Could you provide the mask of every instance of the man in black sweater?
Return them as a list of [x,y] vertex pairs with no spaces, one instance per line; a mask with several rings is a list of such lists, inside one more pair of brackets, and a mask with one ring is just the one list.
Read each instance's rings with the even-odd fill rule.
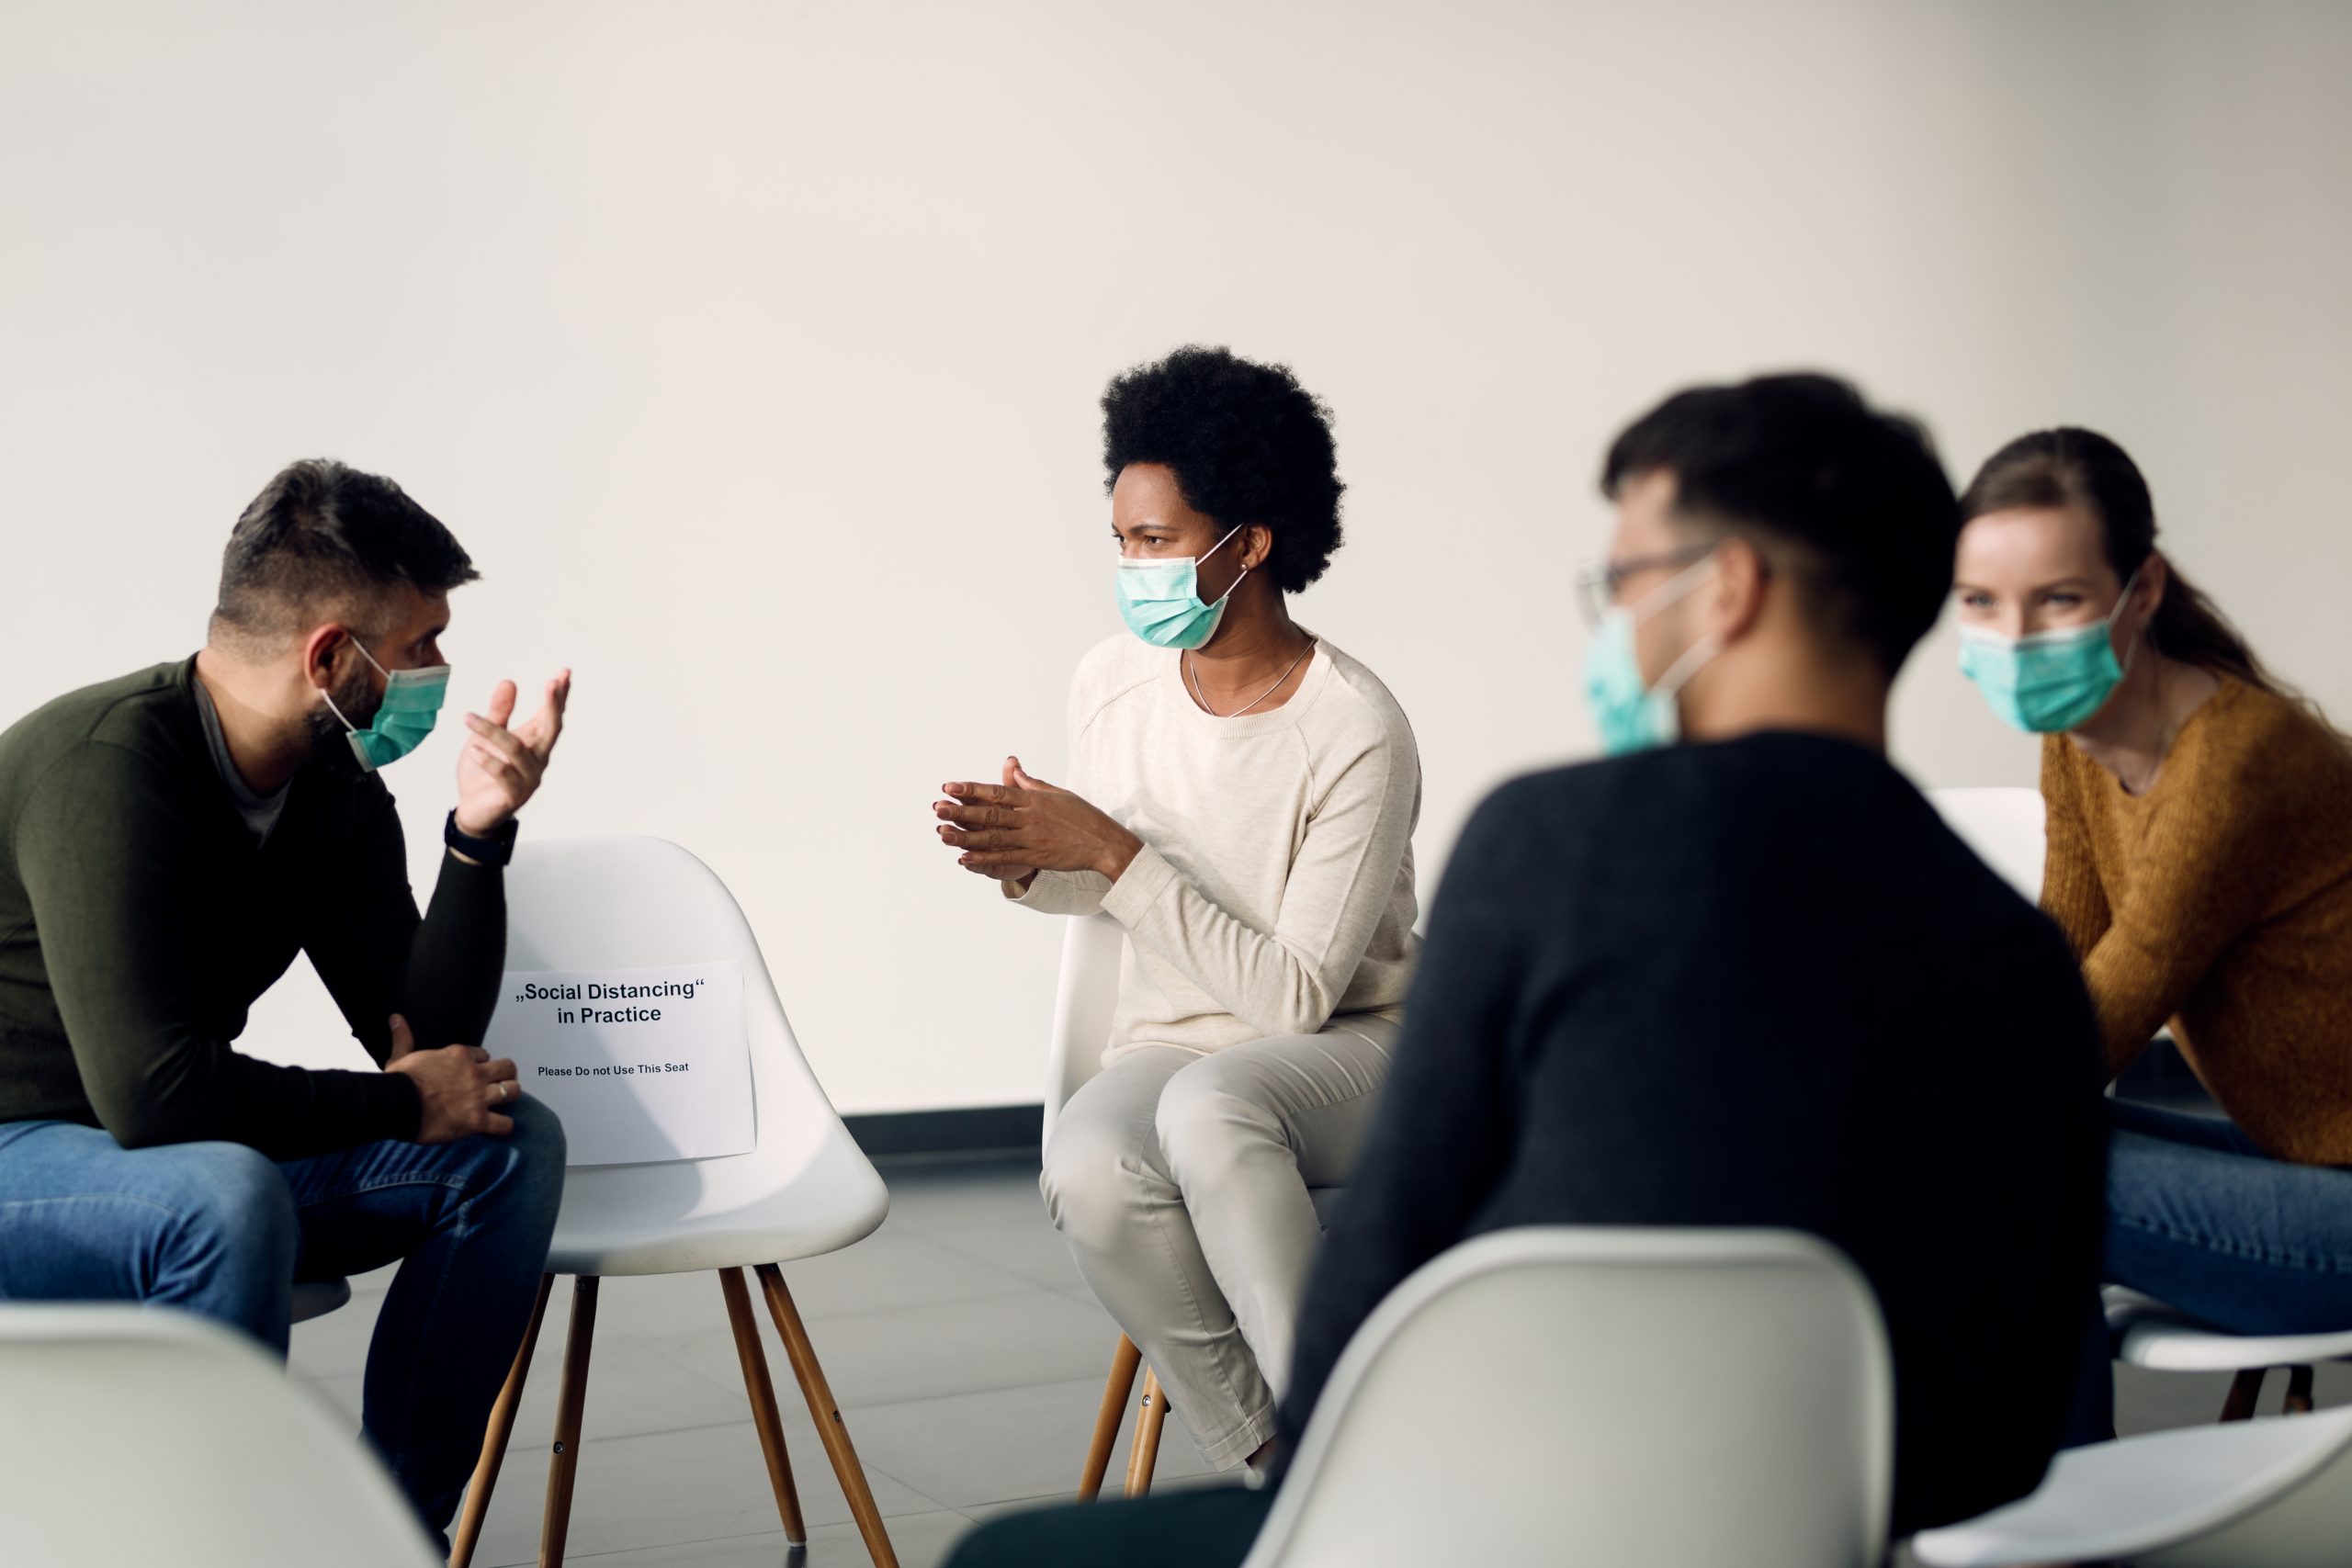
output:
[[[449,532],[389,480],[327,462],[300,462],[275,478],[233,528],[207,647],[197,656],[64,695],[0,733],[0,1300],[140,1300],[231,1322],[283,1353],[293,1284],[404,1261],[379,1315],[364,1391],[366,1429],[431,1531],[447,1526],[533,1303],[562,1187],[561,1126],[479,1043],[494,1008],[505,949],[502,868],[560,731],[569,674],[549,682],[543,710],[511,728],[515,688],[503,682],[468,726],[432,908],[421,919],[410,890],[401,828],[377,769],[410,750],[433,726],[448,673],[439,650],[450,591],[476,574]],[[233,1049],[253,1001],[305,953],[380,1071],[315,1071],[265,1063]]]
[[[1588,582],[1596,628],[1585,683],[1610,760],[1519,779],[1489,797],[1465,829],[1443,877],[1383,1105],[1312,1277],[1282,1414],[1285,1449],[1295,1447],[1343,1346],[1380,1300],[1415,1269],[1465,1237],[1527,1224],[1790,1227],[1826,1237],[1860,1267],[1885,1316],[1896,1373],[1895,1532],[1963,1517],[2030,1492],[2059,1444],[2096,1296],[2103,1158],[2098,1030],[2060,933],[1960,842],[1884,755],[1887,690],[1948,593],[1958,519],[1951,489],[1922,434],[1825,377],[1780,377],[1679,393],[1630,428],[1610,451],[1602,488],[1619,507],[1614,547]],[[1201,1493],[1152,1505],[1012,1518],[975,1537],[956,1562],[1238,1562],[1267,1504],[1263,1493]],[[1559,1477],[1562,1531],[1575,1531],[1577,1476]],[[1690,1477],[1691,1506],[1707,1506],[1706,1477]]]

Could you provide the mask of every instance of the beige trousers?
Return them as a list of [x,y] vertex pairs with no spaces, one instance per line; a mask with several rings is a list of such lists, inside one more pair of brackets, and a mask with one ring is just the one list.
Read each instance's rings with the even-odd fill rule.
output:
[[1320,1232],[1308,1188],[1345,1185],[1388,1068],[1396,1025],[1369,1015],[1342,1015],[1317,1034],[1271,1037],[1206,1055],[1165,1045],[1124,1054],[1075,1094],[1060,1112],[1045,1152],[1040,1185],[1051,1215],[1097,1297],[1138,1347],[1209,1462],[1223,1467],[1241,1462],[1274,1433],[1274,1404],[1287,1380],[1296,1315]]

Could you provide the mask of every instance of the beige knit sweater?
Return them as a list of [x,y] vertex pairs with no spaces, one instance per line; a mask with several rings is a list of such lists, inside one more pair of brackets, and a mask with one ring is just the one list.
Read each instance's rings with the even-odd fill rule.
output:
[[1370,670],[1320,638],[1298,688],[1280,708],[1222,719],[1194,705],[1179,674],[1179,655],[1122,634],[1094,648],[1081,661],[1071,686],[1069,776],[1057,780],[1121,822],[1146,844],[1114,885],[1095,873],[1040,872],[1020,902],[1046,913],[1111,913],[1129,935],[1107,1060],[1148,1043],[1210,1052],[1264,1036],[1317,1032],[1338,1014],[1398,1015],[1418,949],[1411,838],[1419,809],[1420,778],[1415,738],[1401,708]]

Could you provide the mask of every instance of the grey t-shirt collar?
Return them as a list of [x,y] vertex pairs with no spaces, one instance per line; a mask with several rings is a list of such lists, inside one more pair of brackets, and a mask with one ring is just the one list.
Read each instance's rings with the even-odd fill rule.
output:
[[256,794],[238,773],[229,753],[216,707],[203,681],[192,680],[209,750],[235,806],[258,847],[266,843],[283,813],[291,782],[266,796]]

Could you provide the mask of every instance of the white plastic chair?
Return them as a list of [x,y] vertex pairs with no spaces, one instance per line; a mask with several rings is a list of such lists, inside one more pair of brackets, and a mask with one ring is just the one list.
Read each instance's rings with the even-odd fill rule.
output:
[[[1067,919],[1046,1077],[1041,1147],[1049,1141],[1056,1120],[1069,1098],[1102,1070],[1102,1054],[1109,1043],[1126,937],[1123,927],[1110,916],[1097,914]],[[1145,1382],[1125,1483],[1127,1496],[1148,1493],[1168,1406],[1155,1372],[1142,1367],[1139,1348],[1123,1332],[1117,1342],[1080,1480],[1080,1497],[1098,1495],[1139,1368]],[[1343,1188],[1309,1189],[1319,1215],[1327,1216]]]
[[679,846],[650,837],[523,842],[507,874],[508,965],[515,970],[650,967],[733,959],[741,966],[756,1129],[753,1150],[727,1157],[570,1168],[544,1281],[522,1347],[495,1409],[459,1520],[451,1568],[467,1568],[489,1505],[555,1275],[576,1275],[541,1544],[541,1564],[561,1563],[576,1467],[599,1282],[603,1277],[717,1270],[787,1542],[798,1546],[807,1537],[743,1269],[752,1268],[851,1509],[877,1568],[895,1568],[895,1557],[867,1482],[777,1263],[834,1252],[870,1235],[888,1214],[888,1189],[840,1121],[801,1055],[752,931],[729,890],[707,866]]
[[[1041,1149],[1048,1143],[1061,1109],[1075,1093],[1102,1070],[1102,1055],[1109,1042],[1125,942],[1125,929],[1111,916],[1098,914],[1067,919],[1044,1091]],[[1141,1361],[1139,1348],[1123,1332],[1117,1341],[1078,1491],[1081,1500],[1098,1495]],[[1155,1374],[1145,1369],[1143,1393],[1126,1473],[1125,1493],[1133,1497],[1148,1492],[1166,1413],[1166,1401]]]
[[1049,1140],[1060,1110],[1076,1092],[1102,1071],[1102,1054],[1108,1045],[1126,938],[1123,928],[1112,916],[1098,914],[1067,919],[1047,1061],[1041,1146]]
[[2352,1409],[2142,1435],[2064,1452],[2032,1495],[1972,1521],[1918,1534],[1910,1544],[1917,1560],[1931,1568],[1995,1568],[1998,1565],[2128,1562],[2148,1568],[2337,1568],[2352,1551]]
[[1924,792],[1955,833],[2031,903],[2040,901],[2046,852],[2046,812],[2039,790],[2024,787],[1939,787]]
[[1401,1283],[1363,1323],[1340,1359],[1244,1568],[1394,1568],[1439,1561],[1498,1567],[1876,1568],[1883,1554],[1892,1482],[1892,1370],[1882,1321],[1867,1282],[1831,1246],[1792,1231],[1536,1227],[1494,1233],[1453,1248]]
[[405,1501],[342,1418],[254,1345],[211,1322],[169,1309],[107,1305],[0,1305],[0,1560],[41,1568],[435,1568],[439,1558]]
[[2107,1293],[2107,1314],[2117,1360],[2146,1370],[2174,1372],[2234,1372],[2220,1420],[2232,1423],[2252,1417],[2268,1370],[2284,1367],[2290,1372],[2282,1409],[2290,1416],[2312,1410],[2313,1366],[2322,1361],[2352,1360],[2352,1332],[2267,1336],[2234,1335],[2203,1325],[2162,1303],[2132,1292],[2111,1288]]

